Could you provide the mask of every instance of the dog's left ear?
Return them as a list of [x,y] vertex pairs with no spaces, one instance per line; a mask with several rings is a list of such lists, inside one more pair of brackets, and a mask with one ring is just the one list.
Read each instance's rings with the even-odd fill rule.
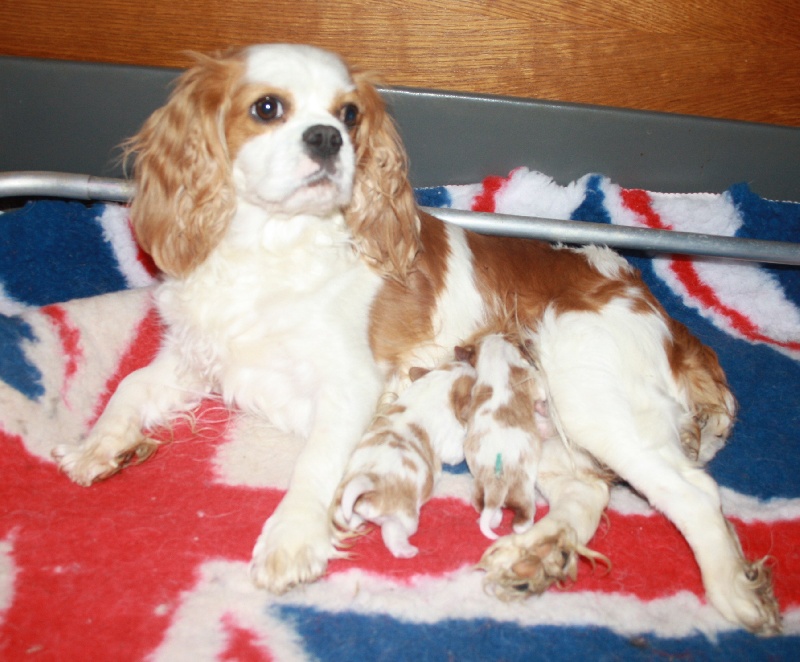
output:
[[407,156],[394,123],[387,111],[383,100],[368,75],[355,74],[361,116],[353,134],[357,162],[352,201],[346,211],[347,221],[366,260],[381,274],[401,282],[405,280],[420,249],[420,223],[413,191],[408,180]]

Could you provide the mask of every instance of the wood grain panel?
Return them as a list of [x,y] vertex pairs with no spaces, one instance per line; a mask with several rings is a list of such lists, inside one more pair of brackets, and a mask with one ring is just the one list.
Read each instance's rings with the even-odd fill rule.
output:
[[274,0],[3,0],[0,4],[0,54],[65,59],[181,67],[188,65],[187,50],[212,51],[230,46],[265,41],[307,42],[336,50],[361,67],[381,72],[388,84],[518,96],[711,116],[800,126],[800,3],[796,0],[592,0],[454,0],[431,2],[424,0],[384,0],[376,3],[353,0]]

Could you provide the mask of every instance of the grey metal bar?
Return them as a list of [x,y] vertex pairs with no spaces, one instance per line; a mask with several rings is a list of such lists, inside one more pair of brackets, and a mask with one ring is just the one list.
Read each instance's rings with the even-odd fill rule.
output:
[[445,221],[479,233],[516,237],[532,238],[569,244],[596,244],[648,252],[698,255],[790,265],[800,265],[800,243],[750,239],[705,234],[611,225],[579,221],[569,221],[489,213],[469,212],[438,208],[424,208],[430,213]]
[[[696,255],[800,266],[800,244],[692,233],[640,228],[584,222],[465,211],[443,208],[422,207],[425,211],[447,222],[479,233],[522,238],[532,238],[569,244],[596,244],[648,252]],[[124,179],[104,178],[72,174],[35,171],[0,173],[0,197],[20,197],[39,196],[128,202],[136,190],[133,182]]]
[[95,177],[87,175],[37,171],[21,171],[17,172],[0,173],[0,197],[52,197],[85,200],[100,200],[120,202],[126,202],[132,197],[135,190],[133,183],[124,179]]

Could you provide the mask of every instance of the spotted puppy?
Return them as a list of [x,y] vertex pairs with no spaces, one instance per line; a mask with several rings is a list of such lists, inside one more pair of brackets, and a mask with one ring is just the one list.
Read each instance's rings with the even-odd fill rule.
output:
[[475,370],[458,349],[454,360],[434,370],[412,368],[410,372],[412,383],[395,402],[379,413],[353,453],[344,478],[340,486],[333,521],[339,529],[345,532],[357,530],[365,521],[380,525],[384,544],[396,558],[411,558],[419,551],[407,539],[417,531],[420,508],[430,497],[441,470],[442,463],[455,464],[464,460],[463,448],[465,433],[464,416],[475,380]]
[[494,530],[501,523],[503,506],[514,511],[513,529],[517,534],[530,528],[535,512],[535,486],[543,442],[555,434],[549,414],[543,378],[529,351],[510,333],[490,333],[465,349],[478,374],[467,415],[468,427],[464,450],[466,460],[475,481],[474,500],[480,514],[480,529],[489,539],[498,539]]

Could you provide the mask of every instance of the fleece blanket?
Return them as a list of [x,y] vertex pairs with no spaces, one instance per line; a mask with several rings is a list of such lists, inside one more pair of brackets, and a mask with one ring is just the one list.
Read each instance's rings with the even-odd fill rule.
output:
[[[770,555],[786,634],[762,640],[730,625],[706,603],[691,551],[673,526],[625,487],[615,488],[608,514],[591,545],[611,560],[611,571],[582,564],[575,582],[520,603],[503,603],[485,593],[474,565],[490,543],[480,534],[465,466],[447,467],[412,541],[421,551],[415,559],[393,559],[374,531],[356,541],[349,558],[333,561],[324,579],[276,598],[251,586],[246,566],[262,523],[283,495],[297,445],[276,433],[269,444],[249,445],[247,431],[260,424],[209,399],[191,417],[162,432],[165,443],[153,458],[90,488],[77,487],[60,474],[49,456],[54,443],[76,443],[97,417],[121,377],[153,359],[162,327],[149,299],[156,272],[130,235],[125,206],[40,201],[0,216],[0,657],[4,660],[404,660],[651,659],[659,657],[712,660],[799,659],[800,653],[800,273],[796,269],[700,258],[628,255],[668,310],[718,352],[741,407],[734,434],[709,467],[722,488],[724,507],[751,558]],[[539,173],[522,169],[469,186],[447,186],[417,191],[422,204],[742,236],[800,241],[800,205],[763,200],[741,184],[722,194],[676,195],[624,189],[598,174],[561,186]]]

